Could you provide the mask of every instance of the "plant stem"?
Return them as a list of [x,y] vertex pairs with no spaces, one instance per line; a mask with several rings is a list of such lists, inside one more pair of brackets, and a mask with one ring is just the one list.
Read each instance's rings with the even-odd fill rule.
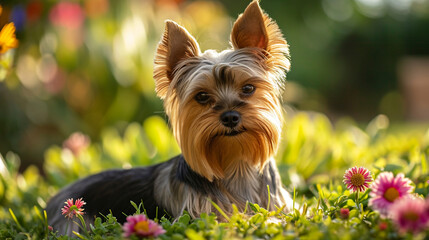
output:
[[68,234],[68,230],[70,221],[68,218],[67,221],[65,232],[66,236]]
[[79,220],[80,220],[81,225],[80,227],[78,223],[78,225],[82,230],[86,237],[87,236],[88,238],[89,234],[89,233],[87,229],[85,221],[81,215],[79,214],[76,215]]
[[357,208],[359,213],[361,212],[359,201],[359,189],[356,193],[356,200],[355,200]]

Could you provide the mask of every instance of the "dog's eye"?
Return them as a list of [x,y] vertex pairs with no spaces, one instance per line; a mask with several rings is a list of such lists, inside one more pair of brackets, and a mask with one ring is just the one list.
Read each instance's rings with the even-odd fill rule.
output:
[[208,93],[206,92],[200,92],[195,96],[195,100],[199,103],[202,104],[206,104],[210,99],[210,97]]
[[242,93],[246,95],[250,95],[254,93],[255,89],[255,87],[253,85],[249,84],[245,85],[242,88]]

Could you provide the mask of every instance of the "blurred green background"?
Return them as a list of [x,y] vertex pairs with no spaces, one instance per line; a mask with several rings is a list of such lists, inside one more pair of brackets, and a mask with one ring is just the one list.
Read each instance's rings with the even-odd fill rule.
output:
[[[146,152],[128,156],[126,148],[135,145],[130,128],[138,132],[144,130],[151,143],[156,141],[156,129],[164,127],[154,115],[165,119],[161,101],[155,96],[152,74],[154,53],[167,19],[173,19],[187,28],[200,44],[202,50],[211,49],[221,50],[229,47],[229,35],[234,19],[248,6],[249,0],[228,1],[154,0],[125,1],[103,0],[60,1],[48,0],[7,1],[1,0],[0,27],[11,21],[17,26],[16,35],[20,42],[19,47],[0,56],[0,153],[5,155],[10,151],[17,153],[22,161],[21,169],[31,164],[41,166],[44,158],[56,159],[56,154],[66,162],[67,157],[49,147],[55,144],[70,149],[73,154],[82,146],[88,146],[90,141],[99,142],[107,149],[113,149],[109,156],[133,163],[132,157],[155,156],[150,147],[134,146]],[[286,113],[292,116],[298,111],[316,111],[326,113],[319,122],[324,126],[350,117],[360,124],[365,124],[379,114],[385,114],[373,120],[373,125],[383,129],[386,121],[402,124],[409,121],[429,124],[429,0],[313,0],[309,1],[263,0],[260,5],[278,23],[290,45],[292,64],[284,97]],[[173,139],[159,139],[160,147],[165,144],[166,157],[178,152]],[[131,145],[122,145],[118,137],[125,134]],[[139,122],[139,127],[134,126],[132,122]],[[8,159],[15,158],[10,153]]]

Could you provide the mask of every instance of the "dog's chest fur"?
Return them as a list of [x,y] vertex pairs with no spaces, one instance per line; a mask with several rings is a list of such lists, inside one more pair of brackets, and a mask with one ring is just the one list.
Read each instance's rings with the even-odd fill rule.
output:
[[[269,162],[260,173],[255,167],[245,165],[235,168],[241,170],[228,173],[226,178],[221,180],[215,180],[211,182],[191,170],[181,155],[175,159],[173,159],[174,163],[161,170],[155,181],[155,200],[174,216],[180,216],[185,209],[192,217],[197,217],[203,212],[207,213],[215,211],[212,201],[222,208],[226,213],[232,213],[232,204],[235,204],[239,210],[244,210],[246,206],[247,202],[256,203],[265,207],[268,205],[268,196],[269,190],[273,200],[270,204],[271,210],[275,210],[275,206],[280,207],[286,204],[282,193],[278,187],[282,185],[281,184],[273,162]],[[283,197],[274,197],[279,195]]]

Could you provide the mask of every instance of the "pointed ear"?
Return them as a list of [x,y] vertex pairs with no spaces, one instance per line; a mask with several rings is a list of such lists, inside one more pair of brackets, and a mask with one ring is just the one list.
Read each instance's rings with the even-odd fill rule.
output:
[[260,8],[258,0],[254,0],[248,5],[243,14],[240,15],[234,24],[231,34],[231,42],[234,49],[239,49],[248,47],[251,48],[260,48],[264,50],[266,57],[266,66],[278,74],[282,71],[288,71],[290,67],[289,56],[289,49],[288,45],[275,21],[274,21]]
[[198,44],[194,38],[189,34],[187,30],[171,20],[167,20],[164,33],[160,42],[158,45],[154,62],[154,76],[157,95],[163,100],[167,94],[168,88],[173,78],[174,71],[179,62],[191,57],[199,56],[200,50]]
[[263,13],[259,5],[258,1],[252,1],[245,10],[243,14],[240,15],[234,24],[231,34],[231,41],[233,45],[234,49],[238,49],[248,47],[258,47],[266,50],[268,43],[268,37],[266,28],[264,24],[264,20]]

